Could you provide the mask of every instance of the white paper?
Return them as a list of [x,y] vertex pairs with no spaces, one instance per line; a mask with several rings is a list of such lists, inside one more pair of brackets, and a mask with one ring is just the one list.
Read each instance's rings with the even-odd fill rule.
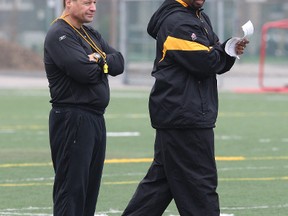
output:
[[229,55],[233,57],[237,57],[239,60],[239,56],[237,56],[235,46],[236,48],[236,43],[240,40],[242,39],[238,37],[234,37],[230,39],[229,39],[226,44],[225,47],[225,52]]
[[240,59],[240,58],[236,53],[236,43],[249,36],[253,35],[254,31],[254,27],[251,21],[250,20],[247,22],[243,25],[242,24],[243,36],[242,38],[238,37],[233,37],[229,40],[227,42],[225,46],[225,52],[229,55],[236,58]]
[[244,33],[244,34],[243,38],[253,35],[254,31],[254,27],[251,21],[249,19],[249,21],[245,23],[242,27],[242,29]]

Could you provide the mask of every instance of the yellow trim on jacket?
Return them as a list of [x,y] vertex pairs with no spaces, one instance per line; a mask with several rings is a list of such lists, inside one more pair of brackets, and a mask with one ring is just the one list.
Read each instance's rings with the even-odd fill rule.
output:
[[212,48],[213,47],[208,47],[199,43],[192,41],[190,41],[173,37],[172,36],[168,36],[163,46],[163,55],[160,61],[158,62],[160,62],[165,58],[167,50],[168,51],[172,51],[170,50],[179,51],[205,51],[209,52]]

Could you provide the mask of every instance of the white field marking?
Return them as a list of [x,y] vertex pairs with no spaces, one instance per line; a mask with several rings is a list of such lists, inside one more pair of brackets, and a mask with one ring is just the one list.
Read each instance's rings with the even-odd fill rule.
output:
[[53,214],[41,213],[31,213],[34,211],[40,211],[47,210],[51,211],[53,209],[50,207],[41,207],[43,208],[37,207],[28,207],[26,208],[22,208],[18,209],[12,208],[0,210],[0,216],[13,216],[17,215],[24,216],[53,216]]
[[[12,209],[0,210],[0,216],[7,216],[20,215],[27,216],[25,215],[34,216],[54,216],[51,214],[39,213],[35,213],[27,212],[23,213],[23,211],[47,210],[51,210],[53,208],[44,208],[30,207],[28,208],[16,209]],[[107,216],[113,214],[119,214],[123,212],[123,211],[111,209],[108,210],[110,211],[100,212],[94,215],[97,216]],[[220,214],[220,216],[234,216],[234,214]],[[181,215],[170,214],[168,215],[171,216],[179,216]],[[165,212],[167,212],[166,210]]]
[[231,168],[229,167],[225,167],[223,168],[219,168],[216,170],[221,171],[229,171],[244,170],[273,170],[276,168],[274,167],[235,167]]
[[136,173],[120,173],[106,174],[105,173],[101,176],[105,177],[103,178],[108,177],[113,177],[128,176],[143,176],[147,173],[142,172],[144,173],[134,172]]
[[[216,156],[216,160],[219,161],[245,161],[243,160],[249,161],[253,161],[258,160],[256,161],[265,160],[288,160],[288,156],[266,157],[256,157],[246,158],[241,156],[233,157],[226,157]],[[150,162],[154,159],[152,158],[131,158],[127,159],[124,158],[120,159],[107,159],[106,158],[105,163],[145,163]],[[52,162],[48,162],[46,163],[25,163],[5,164],[0,164],[0,168],[22,167],[37,167],[52,166]]]
[[149,115],[148,114],[140,113],[137,114],[137,113],[133,114],[109,114],[105,115],[105,118],[108,119],[122,118],[125,119],[148,119],[149,117]]
[[9,212],[1,212],[0,210],[0,216],[53,216],[53,214],[49,214],[35,213],[25,213]]
[[[52,182],[54,181],[54,177],[49,177],[43,178],[45,177],[38,177],[40,178],[36,178],[18,179],[12,179],[0,180],[0,184],[6,184],[13,183],[18,184],[16,183],[30,182],[28,183],[36,182],[40,183],[41,182]],[[272,170],[277,169],[280,167],[274,168],[276,167],[236,167],[232,168],[228,167],[230,168],[218,168],[218,171],[221,172],[225,172],[241,170]],[[107,174],[103,174],[103,184],[112,184],[114,183],[108,182],[105,183],[105,181],[104,179],[108,177],[133,176],[143,176],[146,174],[144,173],[136,172],[134,173],[117,173]],[[284,166],[283,169],[288,169],[288,166]],[[120,182],[123,184],[126,182]]]
[[[49,187],[53,186],[53,181],[49,182],[33,182],[21,183],[17,182],[13,183],[0,183],[0,187],[30,187],[45,186],[49,186]],[[281,180],[286,181],[288,180],[288,175],[287,177],[275,178],[277,177],[261,178],[220,178],[219,181],[242,181],[277,181]],[[107,181],[103,181],[102,185],[129,185],[133,184],[134,185],[139,183],[138,179],[137,181],[115,181],[111,182]]]
[[270,143],[271,141],[271,139],[267,138],[263,138],[259,139],[259,142],[262,143]]
[[275,152],[280,150],[278,149],[280,148],[275,147],[271,147],[273,148],[271,150]]
[[[16,179],[12,179],[0,180],[0,183],[8,183],[35,182],[41,182],[54,181],[54,177],[45,177],[47,178],[42,177],[38,177],[39,178]],[[221,172],[231,171],[244,170],[270,170],[279,169],[279,167],[237,167],[229,168],[231,167],[226,167],[222,168],[218,168],[218,171]],[[110,177],[114,177],[133,176],[143,176],[147,173],[135,172],[129,173],[117,173],[105,174],[105,172],[102,176],[103,178]],[[285,169],[288,169],[288,165],[281,168]]]
[[235,135],[217,135],[216,134],[215,139],[224,140],[240,140],[243,138],[241,136]]
[[[43,208],[37,207],[26,207],[28,208],[12,209],[6,209],[0,210],[0,216],[13,216],[17,215],[24,216],[53,216],[53,214],[43,213],[31,213],[33,212],[47,210],[52,211],[52,207],[41,207]],[[122,211],[113,209],[109,209],[109,211],[100,212],[94,215],[97,216],[107,216],[113,214],[118,214],[124,212]]]
[[34,178],[18,179],[9,179],[0,181],[0,183],[10,183],[25,182],[40,182],[49,181],[53,181],[54,179],[54,177],[44,178],[45,177],[40,177],[38,178]]
[[[38,213],[31,213],[31,211],[51,210],[53,209],[50,207],[27,207],[29,208],[11,209],[1,209],[0,212],[0,216],[9,216],[18,215],[27,216],[25,215],[34,216],[52,216],[52,214]],[[271,209],[288,208],[288,203],[280,205],[282,204],[272,206],[266,205],[259,206],[241,207],[222,207],[221,210],[230,210],[228,211],[235,210],[242,210],[261,209]],[[113,209],[109,209],[109,211],[105,211],[95,214],[95,216],[107,216],[113,214],[118,214],[124,212],[122,211]],[[234,216],[234,214],[221,213],[220,216]],[[172,214],[168,216],[180,216],[178,215],[172,215]]]
[[0,168],[4,168],[19,167],[41,167],[48,166],[52,166],[52,162],[47,162],[49,163],[26,163],[10,164],[0,164]]
[[[131,137],[140,136],[140,132],[107,132],[107,136],[112,137]],[[11,134],[15,133],[15,130],[0,130],[0,134]],[[39,131],[38,134],[40,135],[44,135],[42,134],[46,135],[47,134],[46,131]],[[18,126],[17,130],[18,129],[25,129],[22,127]],[[32,127],[28,129],[35,129],[35,126]],[[28,128],[27,126],[26,130]]]
[[100,212],[94,215],[97,216],[107,216],[113,214],[118,214],[124,212],[122,211],[113,209],[109,209],[109,211],[105,212]]
[[[37,178],[33,178],[19,179],[12,179],[0,180],[0,184],[10,183],[14,183],[31,182],[41,182],[54,181],[54,177],[49,177],[47,178],[41,177]],[[120,174],[120,173],[107,174],[103,174],[102,176],[103,178],[110,177],[130,176],[143,176],[147,173],[142,172],[144,173],[124,173]]]
[[140,132],[107,132],[107,136],[110,137],[131,137],[140,136]]
[[30,207],[16,209],[14,208],[10,208],[2,210],[0,210],[1,211],[16,211],[31,210],[48,210],[53,208],[51,207],[34,207],[30,206]]
[[273,209],[288,208],[288,203],[284,204],[280,205],[282,204],[271,206],[267,205],[259,206],[241,207],[222,207],[221,210],[244,210],[259,209]]
[[[234,216],[234,214],[222,214],[221,212],[220,216]],[[177,215],[171,214],[168,216],[179,216],[181,215]]]

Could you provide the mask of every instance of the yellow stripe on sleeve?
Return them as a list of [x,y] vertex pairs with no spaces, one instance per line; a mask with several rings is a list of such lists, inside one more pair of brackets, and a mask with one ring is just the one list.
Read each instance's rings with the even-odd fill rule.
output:
[[210,51],[212,47],[208,47],[196,42],[177,38],[169,36],[168,36],[165,42],[164,43],[163,50],[163,54],[162,59],[158,62],[160,62],[165,58],[167,50],[168,51],[174,50],[183,51]]

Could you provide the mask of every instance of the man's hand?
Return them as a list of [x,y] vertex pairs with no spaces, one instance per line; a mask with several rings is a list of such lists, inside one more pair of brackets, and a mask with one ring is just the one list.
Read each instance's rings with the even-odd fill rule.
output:
[[96,63],[100,66],[103,67],[104,63],[104,61],[102,57],[97,53],[93,53],[89,55],[88,56],[90,61],[92,61]]
[[89,55],[88,54],[89,60],[90,61],[96,62],[96,59],[92,56],[94,56],[94,53],[93,53]]
[[236,43],[235,48],[235,50],[237,55],[241,55],[243,54],[246,47],[246,45],[250,42],[245,38],[244,38],[240,40]]

